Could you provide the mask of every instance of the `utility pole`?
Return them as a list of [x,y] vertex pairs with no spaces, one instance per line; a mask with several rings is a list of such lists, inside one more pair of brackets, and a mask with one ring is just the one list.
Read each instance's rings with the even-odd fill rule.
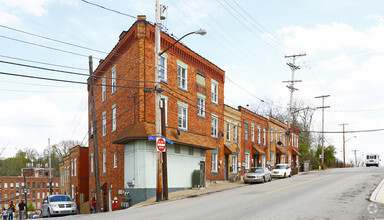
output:
[[351,150],[354,151],[355,157],[355,167],[357,167],[357,159],[356,152],[359,150]]
[[346,143],[345,138],[345,125],[349,125],[346,123],[342,123],[344,124],[340,124],[340,126],[343,126],[343,166],[345,169],[345,141]]
[[293,92],[298,89],[295,88],[294,85],[295,82],[301,82],[303,81],[299,80],[294,81],[295,71],[300,69],[301,68],[294,63],[296,63],[296,59],[297,57],[306,56],[305,52],[304,54],[297,54],[286,56],[284,57],[287,58],[292,58],[292,63],[287,63],[287,65],[291,68],[292,72],[292,76],[291,81],[283,81],[284,83],[288,83],[290,84],[286,87],[290,90],[290,98],[289,111],[287,128],[287,132],[285,133],[288,137],[288,147],[291,141],[290,139],[291,135],[290,133],[291,129],[291,120],[292,110],[293,96]]
[[50,184],[49,182],[50,186],[49,191],[50,195],[52,195],[52,174],[51,159],[51,151],[50,140],[48,137],[48,142],[49,158],[49,166],[50,180]]
[[328,97],[330,97],[330,95],[325,95],[321,96],[314,97],[316,98],[322,98],[322,105],[321,107],[317,107],[317,109],[322,109],[322,169],[324,169],[324,109],[326,108],[330,108],[330,106],[324,106],[324,99]]
[[[167,150],[165,150],[162,154],[163,158],[162,156],[163,161],[162,168],[163,174],[162,178],[163,182],[163,198],[164,200],[168,200],[168,187],[167,168]],[[165,107],[165,99],[161,99],[161,116],[162,132],[162,136],[165,137],[166,137],[166,119],[165,114],[166,116]]]
[[[160,25],[161,27],[160,18],[160,0],[155,0],[156,5],[155,16],[155,115],[156,137],[161,139],[161,113],[160,104],[161,98],[160,93],[161,89],[160,74],[160,69],[161,65],[160,60],[160,42],[161,38]],[[162,154],[159,150],[157,153],[157,168],[156,199],[157,203],[163,199],[162,196]]]
[[[99,212],[101,203],[100,196],[100,188],[99,167],[98,147],[97,136],[97,125],[96,114],[95,105],[94,90],[93,86],[94,84],[93,69],[93,65],[92,56],[89,56],[89,62],[90,82],[91,103],[91,113],[92,121],[93,133],[92,135],[94,150],[95,173],[95,181],[96,191],[95,195],[96,203],[96,213]],[[90,136],[90,140],[91,142],[91,138]]]
[[[24,187],[24,192],[25,202],[27,206],[26,209],[26,219],[28,219],[28,207],[27,192],[27,185],[26,181],[25,170],[23,170]],[[44,198],[43,199],[44,201]]]

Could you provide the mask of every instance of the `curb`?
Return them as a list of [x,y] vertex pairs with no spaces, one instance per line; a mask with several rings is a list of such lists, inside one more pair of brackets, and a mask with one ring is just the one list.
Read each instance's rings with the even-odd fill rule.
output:
[[376,200],[378,193],[382,190],[384,183],[384,179],[382,179],[382,180],[376,188],[371,195],[369,199],[371,201],[380,203],[384,203],[384,201],[378,201]]

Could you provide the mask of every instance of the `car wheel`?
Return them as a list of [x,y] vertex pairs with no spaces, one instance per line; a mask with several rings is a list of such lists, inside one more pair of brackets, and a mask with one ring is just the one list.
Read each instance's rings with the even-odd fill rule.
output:
[[51,214],[49,208],[47,210],[47,216],[50,217],[51,217]]
[[289,177],[291,177],[291,173],[289,173]]
[[43,219],[44,217],[42,210],[40,211],[40,215]]
[[272,176],[270,175],[269,183],[270,182],[272,181]]
[[286,178],[286,173],[284,173],[284,178]]
[[265,181],[265,177],[264,175],[262,182],[263,184]]
[[245,184],[247,184],[247,181],[244,181]]

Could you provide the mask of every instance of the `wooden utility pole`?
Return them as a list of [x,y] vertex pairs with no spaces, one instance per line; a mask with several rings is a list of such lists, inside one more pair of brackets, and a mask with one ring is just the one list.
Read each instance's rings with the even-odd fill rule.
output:
[[345,138],[345,125],[349,125],[345,123],[342,124],[339,125],[342,126],[343,126],[343,166],[345,169],[345,141],[346,143]]
[[296,60],[297,57],[306,56],[305,52],[304,54],[297,54],[293,55],[285,56],[285,58],[292,58],[292,63],[287,63],[287,65],[291,68],[292,72],[292,76],[291,81],[282,81],[285,83],[289,83],[289,85],[287,85],[287,87],[290,91],[290,97],[289,112],[288,119],[287,130],[285,133],[286,136],[288,136],[288,146],[290,145],[291,141],[290,136],[291,138],[291,119],[292,111],[293,97],[293,93],[296,89],[297,90],[294,86],[294,83],[297,82],[301,82],[301,80],[294,80],[295,72],[295,71],[300,69],[300,67],[295,64]]
[[100,194],[100,187],[99,168],[99,164],[97,134],[97,125],[96,114],[95,105],[94,90],[93,86],[94,84],[93,69],[93,65],[92,56],[89,56],[89,62],[90,82],[91,103],[91,112],[92,122],[93,132],[92,137],[89,137],[89,141],[90,143],[92,138],[93,140],[94,161],[95,163],[95,181],[96,191],[95,195],[96,205],[96,213],[99,212],[101,203]]
[[[163,178],[162,176],[163,184],[163,198],[164,200],[168,200],[168,187],[167,168],[167,149],[162,153],[163,165],[162,163]],[[166,137],[166,127],[165,108],[165,99],[161,99],[161,104],[162,102],[161,108],[161,112],[162,136],[165,137]]]
[[324,109],[326,108],[330,108],[330,106],[324,106],[324,99],[328,97],[330,97],[330,95],[325,95],[321,96],[314,97],[316,98],[322,98],[322,105],[321,107],[317,107],[318,109],[322,109],[322,165],[321,165],[323,170],[324,168]]

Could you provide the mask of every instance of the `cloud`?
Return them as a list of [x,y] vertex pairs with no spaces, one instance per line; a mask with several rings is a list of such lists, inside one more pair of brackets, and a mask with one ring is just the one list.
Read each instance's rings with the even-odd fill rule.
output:
[[45,8],[46,5],[52,1],[50,0],[32,0],[34,1],[28,0],[0,0],[0,4],[11,11],[15,12],[19,11],[24,12],[35,15],[36,16],[41,16],[47,12]]

